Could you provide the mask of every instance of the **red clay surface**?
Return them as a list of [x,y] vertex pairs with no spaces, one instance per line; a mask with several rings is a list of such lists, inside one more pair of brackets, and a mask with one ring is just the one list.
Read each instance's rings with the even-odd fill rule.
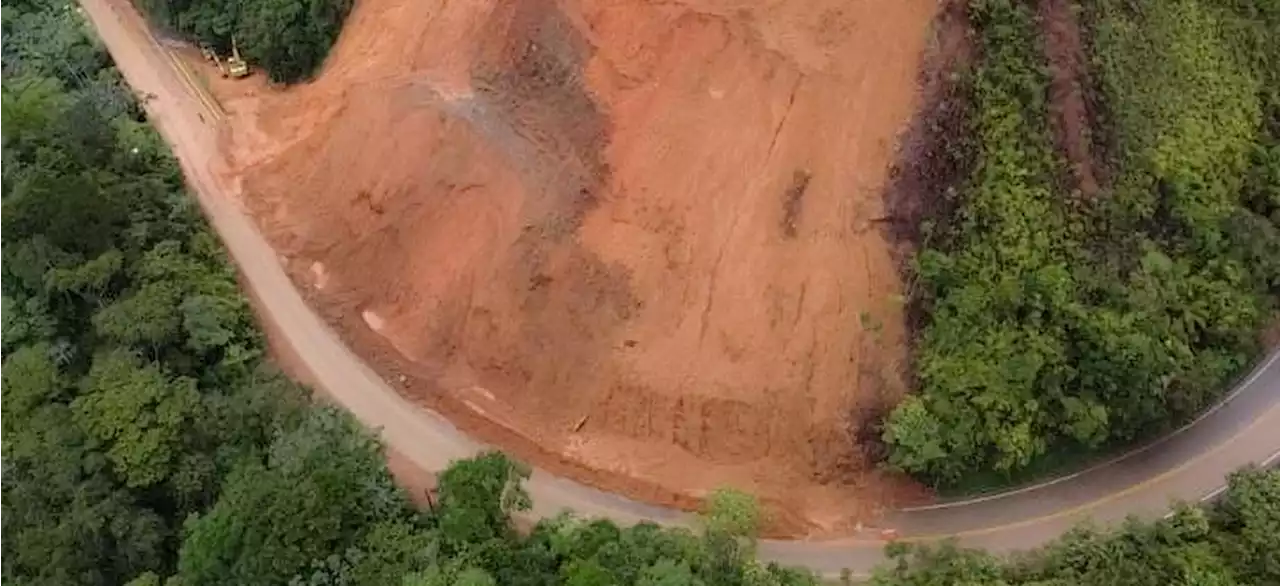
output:
[[1098,192],[1099,186],[1095,162],[1091,153],[1090,112],[1084,89],[1087,82],[1087,59],[1075,4],[1069,0],[1038,0],[1038,11],[1042,34],[1043,50],[1048,61],[1050,120],[1060,152],[1064,154],[1069,165],[1075,187],[1086,197],[1092,197]]
[[923,494],[919,487],[876,470],[857,444],[858,424],[896,401],[904,391],[900,285],[888,244],[874,221],[883,217],[882,190],[898,134],[916,107],[916,79],[935,7],[931,0],[784,2],[439,2],[364,0],[357,5],[325,69],[315,82],[282,91],[253,80],[227,81],[200,69],[229,116],[223,147],[242,200],[288,263],[295,280],[352,345],[412,399],[429,404],[481,439],[597,486],[659,503],[690,507],[709,489],[728,484],[757,493],[775,512],[776,531],[795,534],[839,533]]

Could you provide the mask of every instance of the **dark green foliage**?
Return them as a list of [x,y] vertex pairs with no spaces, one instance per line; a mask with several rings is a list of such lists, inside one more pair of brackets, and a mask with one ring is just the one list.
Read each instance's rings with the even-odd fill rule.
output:
[[83,381],[79,396],[71,403],[78,426],[102,445],[115,470],[129,487],[147,487],[168,478],[179,456],[183,433],[192,421],[200,416],[200,397],[191,379],[172,379],[155,366],[142,366],[136,357],[117,351],[96,357],[90,370]]
[[262,64],[269,71],[273,81],[289,82],[306,78],[318,69],[340,32],[342,24],[351,7],[351,0],[262,0],[255,2],[242,2],[237,34],[246,58]]
[[970,484],[993,471],[1006,481],[1070,456],[1133,441],[1181,422],[1213,402],[1225,385],[1257,356],[1257,333],[1275,310],[1280,280],[1280,228],[1276,136],[1277,59],[1280,49],[1275,2],[1214,2],[1207,0],[1096,0],[1085,3],[1092,59],[1105,112],[1101,129],[1112,184],[1088,201],[1061,187],[1061,162],[1048,142],[1045,61],[1037,50],[1039,29],[1030,4],[1013,0],[973,0],[969,9],[981,56],[970,85],[977,159],[954,216],[934,219],[940,229],[926,242],[916,262],[917,298],[929,314],[917,340],[918,394],[908,398],[888,418],[885,434],[891,464],[944,487]]
[[295,430],[280,434],[271,444],[265,461],[247,461],[228,477],[214,506],[207,513],[188,521],[177,572],[183,584],[192,586],[226,584],[281,584],[332,552],[340,552],[359,542],[371,526],[403,515],[408,503],[392,483],[384,464],[380,445],[347,414],[331,407],[313,409]]
[[230,54],[233,37],[244,58],[265,68],[272,81],[288,83],[304,80],[316,72],[338,37],[343,23],[352,6],[352,0],[136,0],[138,5],[157,25],[177,31],[195,41],[213,47],[225,56]]
[[446,536],[468,543],[483,543],[490,540],[508,537],[511,530],[507,521],[511,512],[529,509],[529,496],[522,490],[521,481],[529,476],[528,469],[520,467],[500,454],[492,453],[454,466],[441,475],[439,494],[442,509],[437,522]]
[[148,571],[172,575],[184,517],[211,505],[229,471],[262,456],[276,430],[296,425],[305,394],[258,367],[262,341],[221,250],[185,195],[177,166],[158,137],[140,120],[140,113],[74,8],[44,3],[7,3],[4,8],[3,195],[4,405],[4,581],[23,584],[122,584]]

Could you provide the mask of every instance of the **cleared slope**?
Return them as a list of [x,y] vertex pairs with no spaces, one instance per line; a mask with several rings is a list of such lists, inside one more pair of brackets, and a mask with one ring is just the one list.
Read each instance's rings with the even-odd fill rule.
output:
[[902,329],[897,272],[876,222],[882,215],[881,193],[896,134],[914,108],[914,81],[934,4],[928,1],[799,3],[483,2],[452,3],[366,0],[357,6],[322,76],[314,83],[286,91],[217,84],[232,121],[228,145],[247,205],[319,305],[361,352],[403,379],[407,396],[429,403],[478,436],[602,486],[652,500],[690,506],[702,492],[726,483],[755,491],[776,506],[781,526],[796,531],[840,531],[917,491],[874,470],[855,440],[861,424],[901,395]]

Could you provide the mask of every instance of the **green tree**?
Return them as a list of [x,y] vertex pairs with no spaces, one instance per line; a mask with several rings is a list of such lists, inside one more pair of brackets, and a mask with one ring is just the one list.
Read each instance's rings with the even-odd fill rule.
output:
[[158,282],[145,285],[134,293],[103,308],[93,318],[95,329],[102,335],[110,338],[123,345],[155,350],[172,342],[178,334],[182,321],[178,306],[181,301],[181,292],[171,283]]
[[127,586],[163,586],[163,582],[160,576],[153,572],[148,571],[131,580],[124,585]]
[[1256,584],[1280,584],[1280,471],[1261,472],[1256,470],[1236,472],[1230,479],[1229,489],[1212,512],[1211,519],[1220,530],[1213,535],[1217,545],[1221,550],[1223,558],[1234,562],[1241,583]]
[[187,343],[194,351],[201,352],[226,347],[236,338],[236,327],[241,319],[240,309],[233,301],[205,295],[195,295],[185,299],[180,305],[183,327],[188,335]]
[[5,358],[1,372],[3,383],[0,387],[3,394],[3,402],[6,411],[10,416],[4,423],[6,436],[21,421],[32,414],[43,405],[51,403],[59,403],[66,400],[66,383],[52,357],[52,347],[48,344],[43,343],[22,347]]
[[440,546],[437,534],[405,521],[389,521],[380,523],[371,528],[360,546],[361,558],[354,564],[352,584],[356,586],[376,586],[398,583],[407,575],[421,571],[440,561]]
[[156,367],[141,365],[135,356],[118,351],[96,358],[84,384],[83,393],[72,403],[78,423],[90,434],[106,445],[109,458],[130,487],[144,487],[165,480],[171,473],[181,451],[183,433],[190,421],[199,416],[200,400],[193,381],[185,379],[171,379]]
[[314,408],[296,429],[280,435],[273,441],[265,462],[247,462],[230,475],[216,503],[207,513],[190,522],[180,553],[178,577],[188,586],[207,584],[284,584],[316,560],[324,559],[332,552],[341,552],[358,543],[373,524],[389,519],[407,509],[407,502],[394,486],[382,460],[381,446],[348,415],[332,408]]
[[[94,441],[79,428],[68,405],[52,401],[21,415],[21,425],[7,425],[4,434],[3,534],[4,582],[34,584],[116,584],[145,571],[161,568],[168,534],[163,518],[139,505],[134,497],[116,484],[106,457],[92,448]],[[10,379],[12,360],[5,363],[5,391],[8,395],[19,379]]]
[[635,582],[637,586],[702,586],[704,583],[694,575],[688,565],[671,559],[662,559],[645,569],[637,581]]
[[744,492],[727,488],[720,488],[712,492],[707,498],[702,517],[708,531],[736,537],[752,539],[757,535],[761,521],[760,508],[754,496]]
[[112,249],[105,252],[94,259],[74,267],[53,267],[44,275],[45,289],[51,292],[65,293],[69,292],[74,293],[92,302],[101,302],[106,298],[111,288],[111,282],[121,271],[124,261],[123,255],[117,250]]
[[4,320],[0,328],[0,333],[3,337],[3,350],[6,355],[23,345],[47,342],[54,338],[57,322],[51,314],[47,303],[43,298],[35,297],[22,301],[6,296],[2,298],[3,306],[0,310],[0,319]]
[[478,544],[489,540],[505,538],[511,534],[510,513],[529,509],[530,501],[520,482],[529,476],[529,470],[500,453],[491,452],[475,458],[458,462],[440,475],[438,492],[441,511],[438,516],[438,523],[444,537],[459,547],[464,544]]

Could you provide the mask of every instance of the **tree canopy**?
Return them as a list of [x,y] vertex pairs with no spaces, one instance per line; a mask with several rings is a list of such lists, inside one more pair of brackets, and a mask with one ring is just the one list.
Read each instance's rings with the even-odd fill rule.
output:
[[191,40],[211,47],[225,55],[230,54],[233,38],[244,58],[263,67],[272,81],[290,83],[306,79],[318,70],[341,31],[343,23],[353,4],[352,0],[136,0],[137,5],[156,25],[178,32]]
[[1259,333],[1275,317],[1280,290],[1280,91],[1280,4],[1239,0],[1085,0],[1072,5],[1081,12],[1094,87],[1086,87],[1098,110],[1094,130],[1105,184],[1089,198],[1071,188],[1063,159],[1050,138],[1046,41],[1034,3],[1021,0],[971,0],[967,6],[978,57],[968,70],[957,72],[966,96],[971,171],[932,219],[913,266],[913,302],[924,316],[916,336],[915,367],[920,389],[891,412],[883,431],[891,464],[939,487],[964,489],[1013,482],[1080,457],[1167,430],[1212,404],[1231,380],[1250,367],[1260,350]]

